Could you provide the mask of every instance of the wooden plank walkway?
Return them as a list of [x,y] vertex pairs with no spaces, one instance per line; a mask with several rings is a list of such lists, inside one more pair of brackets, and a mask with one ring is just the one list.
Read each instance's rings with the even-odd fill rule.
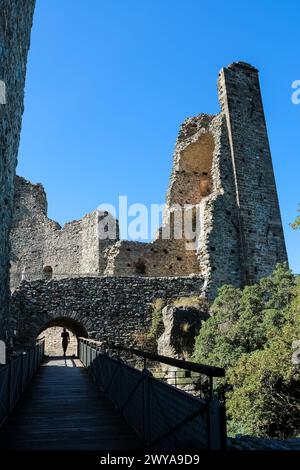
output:
[[78,359],[68,358],[52,358],[42,365],[20,402],[0,431],[0,449],[52,450],[56,449],[61,450],[92,450],[141,449],[142,445],[139,439],[126,423],[110,401],[102,395],[90,378],[86,370]]

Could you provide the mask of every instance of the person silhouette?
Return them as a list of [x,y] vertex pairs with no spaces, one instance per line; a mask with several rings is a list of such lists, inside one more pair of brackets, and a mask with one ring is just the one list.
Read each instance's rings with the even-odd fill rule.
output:
[[63,355],[66,356],[66,353],[68,345],[70,341],[70,337],[69,332],[65,329],[67,328],[63,328],[63,332],[61,333],[62,341]]

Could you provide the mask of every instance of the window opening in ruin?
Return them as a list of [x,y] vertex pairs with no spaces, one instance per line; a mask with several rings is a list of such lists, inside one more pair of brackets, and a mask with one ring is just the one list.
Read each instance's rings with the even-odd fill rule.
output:
[[53,275],[53,270],[51,266],[45,266],[43,269],[44,278],[47,279],[51,279]]
[[213,187],[212,178],[212,167],[213,155],[215,147],[214,136],[208,132],[200,136],[197,142],[194,142],[189,145],[182,151],[180,165],[182,170],[184,170],[189,180],[188,179],[189,194],[187,199],[189,203],[196,204],[211,193]]
[[146,272],[146,266],[144,261],[140,259],[135,263],[135,265],[136,273],[139,274],[145,274]]

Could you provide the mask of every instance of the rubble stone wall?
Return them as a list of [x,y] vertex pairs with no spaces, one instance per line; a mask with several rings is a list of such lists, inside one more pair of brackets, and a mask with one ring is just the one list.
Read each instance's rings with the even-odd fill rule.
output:
[[152,303],[156,298],[161,298],[167,301],[177,297],[201,295],[203,284],[203,280],[199,277],[183,277],[156,278],[148,277],[107,277],[95,278],[89,277],[57,280],[24,282],[13,294],[11,308],[13,327],[17,332],[17,340],[22,343],[29,343],[49,327],[58,326],[64,326],[78,336],[86,336],[105,342],[117,342],[129,346],[139,346],[142,335],[149,332],[152,319]]

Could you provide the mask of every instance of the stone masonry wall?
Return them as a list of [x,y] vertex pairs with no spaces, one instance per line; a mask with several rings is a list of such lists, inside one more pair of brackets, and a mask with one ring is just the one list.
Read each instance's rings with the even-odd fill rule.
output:
[[58,326],[65,326],[78,336],[88,336],[105,342],[118,342],[129,346],[139,345],[139,336],[144,332],[148,332],[151,324],[151,304],[156,297],[167,300],[177,297],[202,294],[203,280],[198,277],[183,277],[159,278],[125,277],[79,278],[45,281],[25,282],[13,293],[11,309],[13,322],[13,327],[17,332],[17,340],[23,343],[30,342],[49,327]]
[[144,243],[128,241],[120,241],[114,244],[106,253],[107,263],[105,274],[114,275],[137,276],[186,276],[192,273],[199,273],[199,265],[195,251],[187,251],[184,240],[156,240],[152,243]]
[[9,254],[9,230],[12,214],[14,181],[23,110],[23,104],[27,57],[30,41],[30,36],[35,0],[0,0],[0,80],[6,84],[6,104],[0,104],[0,338],[6,338],[9,292],[8,288]]

